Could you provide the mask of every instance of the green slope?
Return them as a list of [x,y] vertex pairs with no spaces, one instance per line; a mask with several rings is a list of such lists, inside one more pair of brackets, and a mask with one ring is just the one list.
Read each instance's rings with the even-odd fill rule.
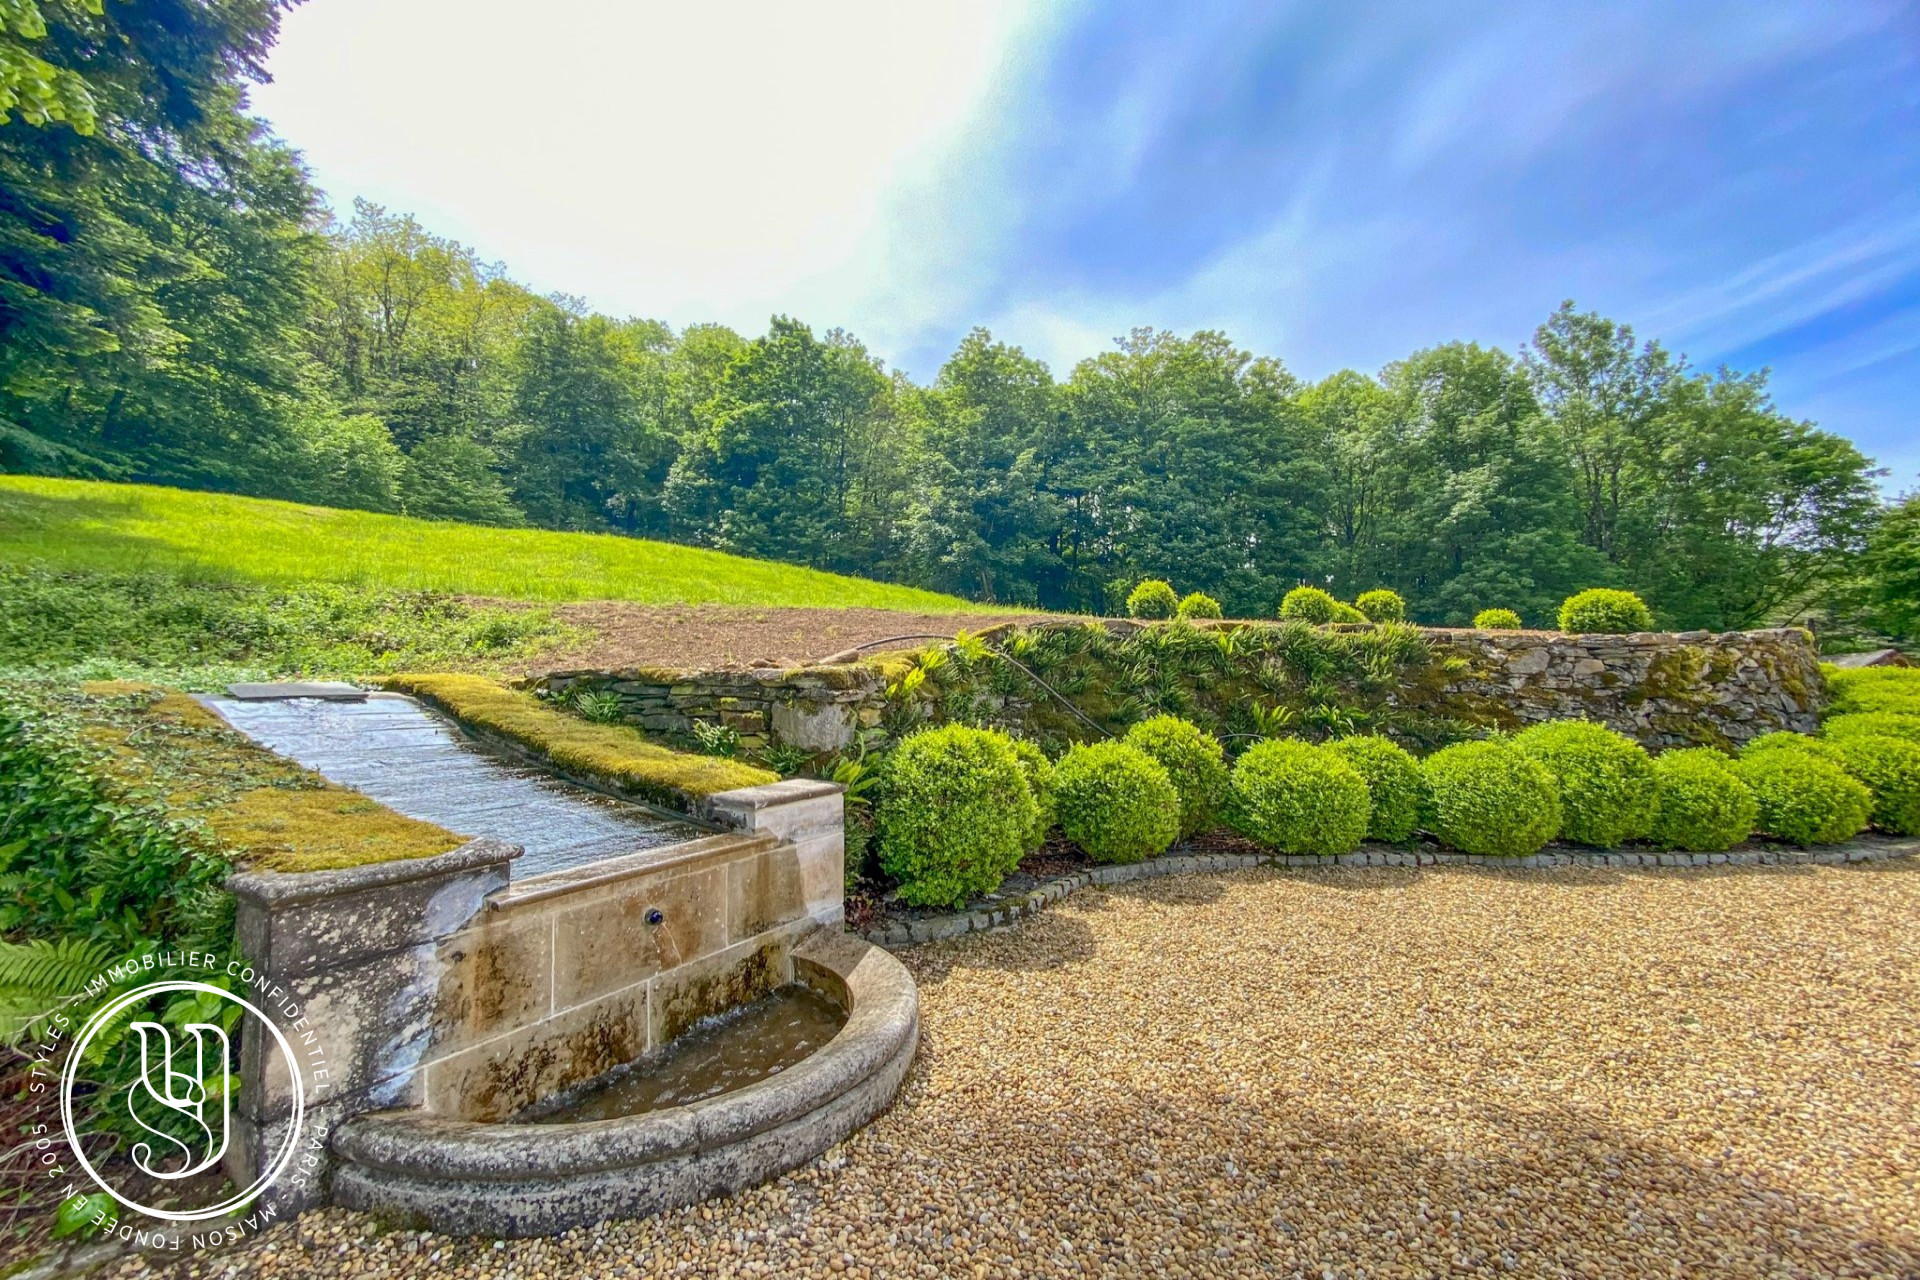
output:
[[43,564],[54,568],[171,574],[192,579],[288,586],[313,582],[542,601],[613,599],[641,602],[776,606],[866,607],[927,612],[979,612],[983,607],[947,595],[659,542],[595,534],[498,529],[167,488],[0,475],[0,564]]

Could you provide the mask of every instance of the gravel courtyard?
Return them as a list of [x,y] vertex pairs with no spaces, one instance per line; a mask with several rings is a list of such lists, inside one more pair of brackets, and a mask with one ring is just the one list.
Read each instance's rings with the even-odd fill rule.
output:
[[1920,1276],[1920,868],[1912,860],[1868,867],[1643,872],[1485,872],[1470,868],[1236,873],[1085,891],[1024,927],[908,953],[923,993],[923,1056],[894,1110],[816,1165],[734,1200],[545,1241],[464,1241],[393,1230],[345,1212],[316,1213],[249,1245],[177,1264],[181,1274],[292,1277],[909,1276]]

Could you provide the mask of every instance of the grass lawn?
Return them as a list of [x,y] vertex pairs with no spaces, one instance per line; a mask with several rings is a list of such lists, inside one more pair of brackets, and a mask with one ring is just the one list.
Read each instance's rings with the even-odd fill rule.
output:
[[190,580],[281,586],[332,583],[387,590],[424,591],[550,602],[611,599],[648,603],[860,607],[922,612],[988,612],[991,608],[932,592],[660,542],[597,534],[499,529],[158,487],[0,475],[0,564],[35,564],[57,569],[174,575]]

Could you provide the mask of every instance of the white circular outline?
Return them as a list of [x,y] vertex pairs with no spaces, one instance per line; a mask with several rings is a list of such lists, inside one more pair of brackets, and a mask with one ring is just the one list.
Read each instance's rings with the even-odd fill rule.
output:
[[[304,1115],[304,1090],[289,1041],[267,1015],[243,997],[205,983],[186,980],[173,980],[144,986],[122,996],[92,1015],[72,1047],[63,1073],[60,1098],[62,1118],[70,1148],[91,1179],[116,1202],[148,1216],[175,1222],[193,1222],[215,1217],[241,1205],[276,1180],[297,1150],[299,1133]],[[72,1111],[72,1090],[84,1049],[105,1019],[133,1002],[169,991],[199,991],[233,1001],[264,1022],[287,1059],[294,1101],[285,1146],[269,1170],[238,1195],[207,1208],[187,1213],[160,1210],[132,1201],[110,1187],[86,1157],[79,1143]]]

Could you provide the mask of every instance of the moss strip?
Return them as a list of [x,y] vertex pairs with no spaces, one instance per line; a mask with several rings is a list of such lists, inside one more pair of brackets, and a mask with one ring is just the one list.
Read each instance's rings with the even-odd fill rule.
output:
[[384,686],[431,703],[468,726],[505,738],[565,772],[598,778],[659,803],[681,808],[714,793],[777,782],[779,775],[738,761],[679,752],[649,741],[630,727],[589,722],[547,706],[534,697],[478,676],[454,674],[405,674],[385,678]]

